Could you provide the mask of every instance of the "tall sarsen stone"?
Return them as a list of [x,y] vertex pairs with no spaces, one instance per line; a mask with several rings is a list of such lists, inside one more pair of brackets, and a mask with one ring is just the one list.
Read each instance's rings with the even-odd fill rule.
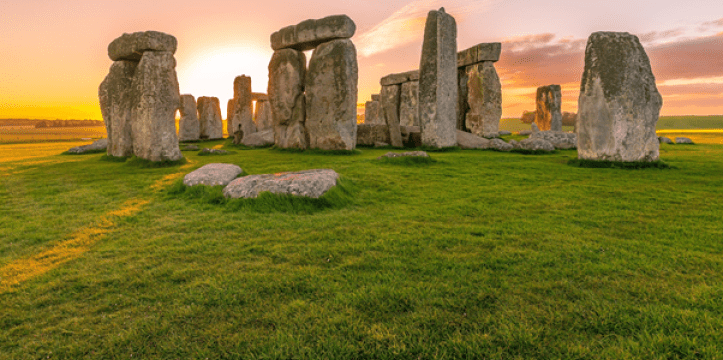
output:
[[200,125],[197,112],[197,107],[194,95],[186,94],[181,96],[180,107],[179,134],[179,141],[195,141],[199,140],[200,132]]
[[304,84],[306,69],[306,59],[304,53],[293,49],[284,49],[275,51],[268,66],[269,74],[268,95],[273,121],[275,141],[275,145],[281,148],[291,148],[306,149],[308,145],[305,129],[305,107]]
[[132,83],[138,63],[130,61],[115,61],[111,67],[109,73],[99,87],[99,100],[103,119],[106,127],[108,138],[107,154],[111,156],[120,157],[132,156],[133,152],[132,121],[136,105],[132,93]]

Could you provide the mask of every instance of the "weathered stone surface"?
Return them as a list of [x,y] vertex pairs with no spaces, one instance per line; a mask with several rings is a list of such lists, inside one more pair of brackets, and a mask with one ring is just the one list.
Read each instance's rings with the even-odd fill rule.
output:
[[244,136],[241,142],[243,145],[251,147],[260,147],[272,145],[274,144],[274,133],[273,129],[266,129],[255,133]]
[[579,159],[618,161],[656,161],[659,157],[659,144],[655,131],[660,109],[662,105],[662,98],[657,89],[648,57],[636,36],[626,33],[604,32],[596,32],[589,37],[585,54],[585,66],[581,84],[578,108],[578,155]]
[[237,76],[234,81],[233,116],[228,116],[226,117],[232,120],[227,121],[227,131],[230,136],[238,130],[242,130],[245,136],[249,135],[257,131],[257,127],[253,120],[253,110],[252,95],[251,78],[247,76],[243,75],[241,76]]
[[179,133],[179,141],[196,141],[200,139],[200,123],[198,118],[196,101],[192,94],[181,95],[180,108]]
[[373,146],[379,142],[383,142],[389,144],[391,141],[389,135],[389,127],[385,124],[357,124],[357,145],[366,146]]
[[421,133],[419,126],[400,126],[400,133],[401,131],[403,145],[406,147],[414,148],[422,146]]
[[534,132],[531,130],[523,130],[518,132],[518,135],[527,136],[532,134]]
[[407,72],[390,74],[384,77],[380,80],[380,84],[383,86],[396,85],[411,81],[419,81],[419,70],[413,70]]
[[577,138],[576,134],[558,131],[541,131],[531,134],[530,139],[541,139],[545,140],[549,142],[557,149],[575,149],[577,146]]
[[542,86],[537,88],[536,103],[535,122],[541,131],[546,131],[550,130],[555,131],[562,131],[561,97],[561,89],[560,85],[549,85],[547,86]]
[[466,128],[472,133],[479,136],[489,138],[499,136],[499,123],[502,113],[502,108],[501,83],[495,68],[492,62],[483,62],[483,63],[467,67],[467,106],[469,109],[466,114],[465,121]]
[[427,157],[428,159],[429,155],[424,151],[414,151],[410,152],[405,152],[401,153],[389,152],[377,158],[378,159],[387,158],[408,157]]
[[197,107],[200,125],[200,139],[219,139],[223,138],[223,125],[219,99],[215,97],[199,97],[197,101]]
[[541,138],[535,138],[529,137],[531,138],[524,139],[519,142],[520,148],[525,150],[536,151],[544,151],[551,152],[555,150],[553,144],[546,140]]
[[401,85],[401,94],[399,110],[400,126],[419,126],[418,107],[419,107],[418,100],[419,81],[410,81]]
[[186,145],[180,150],[185,151],[199,151],[199,147],[196,145]]
[[264,93],[256,93],[254,92],[250,94],[253,101],[268,101],[268,95]]
[[382,99],[381,104],[382,112],[385,122],[389,129],[390,136],[389,137],[391,146],[399,147],[403,146],[401,135],[399,114],[400,110],[401,94],[401,85],[389,85],[382,87],[381,95]]
[[171,52],[149,51],[144,53],[139,63],[131,86],[134,94],[134,103],[137,104],[133,116],[132,127],[133,145],[133,154],[140,158],[152,161],[174,161],[179,160],[183,157],[179,148],[175,122],[175,114],[180,104],[180,97],[179,86],[175,70],[176,62]]
[[315,49],[310,60],[308,72],[305,79],[306,119],[305,125],[310,148],[315,148],[327,150],[353,150],[356,145],[356,125],[358,69],[356,50],[351,40],[343,39],[323,43]]
[[305,128],[305,119],[306,113],[305,106],[304,85],[306,69],[306,59],[303,52],[289,49],[275,51],[268,66],[269,72],[268,95],[272,110],[275,138],[275,145],[281,148],[291,148],[306,149],[308,145]]
[[305,51],[314,49],[319,45],[337,39],[346,39],[350,38],[354,35],[356,28],[355,24],[352,19],[345,15],[336,15],[318,19],[313,19],[304,21],[296,25],[288,26],[276,32],[271,35],[271,46],[273,50],[279,50],[287,48],[291,48],[300,51]]
[[499,151],[510,151],[514,148],[513,147],[512,145],[498,138],[495,138],[490,140],[490,148],[495,149]]
[[673,144],[673,142],[670,138],[664,137],[658,137],[659,143],[672,144]]
[[457,136],[458,146],[463,149],[486,149],[490,148],[491,144],[489,140],[467,132],[459,130],[457,130]]
[[255,108],[255,114],[254,118],[255,120],[257,131],[273,130],[273,120],[271,106],[269,101],[257,100]]
[[227,151],[222,149],[204,148],[199,152],[199,155],[227,155],[230,153]]
[[204,166],[184,176],[183,184],[187,186],[203,185],[212,186],[226,186],[240,174],[243,172],[242,168],[234,164],[214,163],[204,165]]
[[678,144],[693,144],[693,142],[690,138],[684,137],[676,137],[675,139],[675,143]]
[[457,53],[457,67],[464,67],[478,63],[487,61],[494,62],[498,62],[501,52],[501,43],[482,43]]
[[371,97],[372,101],[375,101],[380,102],[381,100],[381,95],[379,94],[372,94]]
[[438,11],[430,11],[426,20],[424,38],[420,63],[419,96],[419,117],[423,145],[439,148],[455,146],[457,142],[456,135],[456,130],[458,99],[456,48],[456,23],[454,18],[444,12],[443,8]]
[[512,138],[509,142],[509,144],[513,146],[513,149],[521,149],[521,146],[519,142],[513,139]]
[[108,138],[104,138],[96,141],[90,144],[76,147],[74,147],[68,150],[68,153],[77,154],[82,154],[88,152],[96,152],[102,150],[107,150],[108,142]]
[[501,130],[498,132],[499,136],[505,136],[512,135],[512,132],[505,130]]
[[531,133],[535,133],[540,131],[539,127],[534,123],[532,123],[531,126]]
[[224,196],[228,198],[255,198],[262,192],[270,192],[276,194],[286,194],[305,197],[318,198],[332,188],[337,185],[339,174],[330,169],[316,169],[297,172],[289,172],[272,174],[252,175],[247,176],[234,180],[225,187],[223,191]]
[[144,32],[138,32],[129,34],[125,33],[120,37],[111,42],[108,47],[108,54],[112,61],[116,61],[123,60],[140,61],[144,52],[153,51],[170,52],[173,56],[177,48],[177,41],[174,36],[160,32],[154,31],[146,31]]
[[235,106],[236,102],[234,98],[228,100],[227,104],[226,121],[227,132],[229,137],[233,136],[233,132],[229,133],[229,131],[232,131],[232,118],[235,111]]
[[111,156],[122,157],[131,156],[133,152],[132,123],[133,113],[136,106],[134,99],[132,88],[133,77],[136,71],[138,63],[127,61],[116,61],[112,65],[108,74],[99,87],[99,100],[103,119],[106,127],[109,143],[107,149],[107,154]]
[[364,124],[380,124],[384,123],[381,109],[381,105],[380,101],[368,101],[365,103]]
[[458,74],[458,93],[457,118],[456,129],[464,131],[469,132],[469,130],[466,126],[466,113],[470,110],[468,102],[468,84],[469,78],[465,67],[461,68],[458,68],[457,72]]

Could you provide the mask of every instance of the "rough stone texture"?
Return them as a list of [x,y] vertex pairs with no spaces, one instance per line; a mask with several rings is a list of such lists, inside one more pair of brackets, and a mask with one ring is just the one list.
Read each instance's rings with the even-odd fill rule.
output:
[[255,133],[257,129],[256,125],[253,120],[253,108],[252,97],[251,78],[247,76],[243,75],[241,76],[237,76],[234,81],[233,116],[226,116],[232,120],[227,121],[227,131],[230,136],[240,129],[242,130],[245,136]]
[[389,135],[389,127],[385,124],[357,124],[357,145],[366,146],[373,146],[379,142],[383,142],[389,144],[391,141]]
[[223,138],[223,125],[219,99],[215,97],[199,97],[197,101],[197,107],[200,125],[200,139],[219,139]]
[[401,96],[399,110],[399,114],[400,126],[419,126],[418,107],[418,97],[419,81],[410,81],[401,85]]
[[204,148],[200,151],[199,155],[227,155],[230,153],[227,151],[222,149]]
[[309,142],[309,147],[327,150],[353,150],[356,145],[356,127],[358,68],[356,50],[351,40],[343,39],[323,43],[315,49],[309,63],[309,68],[305,78],[306,120],[305,125]]
[[273,120],[271,106],[269,101],[257,100],[255,107],[255,113],[254,118],[256,125],[257,131],[273,130]]
[[490,140],[486,139],[464,131],[457,130],[457,136],[458,146],[463,149],[486,149],[490,148],[491,144]]
[[658,137],[659,143],[673,144],[673,142],[670,138],[664,137]]
[[406,147],[414,148],[422,146],[421,133],[419,126],[400,126],[400,130],[402,138],[403,145]]
[[316,20],[312,19],[304,21],[296,25],[288,26],[276,32],[271,35],[271,46],[273,50],[279,50],[287,48],[291,48],[300,51],[305,51],[314,49],[319,45],[337,39],[346,39],[350,38],[354,35],[356,28],[355,24],[352,19],[345,15],[335,15]]
[[530,139],[541,139],[545,140],[549,142],[557,149],[575,149],[577,146],[577,138],[576,134],[558,131],[542,131],[531,134]]
[[519,142],[513,139],[512,138],[509,142],[509,144],[513,146],[513,149],[521,149],[521,146]]
[[430,11],[426,20],[424,38],[420,63],[419,96],[419,117],[423,145],[439,148],[455,146],[457,142],[456,133],[458,91],[456,57],[456,23],[454,18],[444,12],[443,8],[438,11]]
[[100,139],[90,144],[71,148],[67,152],[74,154],[81,154],[92,151],[106,150],[108,146],[108,138],[103,138],[105,139]]
[[269,129],[265,130],[259,131],[258,132],[244,136],[241,142],[243,145],[251,147],[259,147],[273,145],[274,143],[274,133],[273,129]]
[[176,161],[183,157],[179,148],[175,122],[175,114],[180,104],[180,97],[179,86],[175,70],[176,62],[171,52],[149,51],[144,53],[138,65],[132,84],[134,103],[137,104],[133,116],[132,126],[133,146],[133,154],[140,158],[152,161]]
[[469,129],[466,126],[466,113],[470,110],[468,102],[468,84],[469,78],[467,73],[466,68],[458,68],[458,93],[457,118],[456,129],[464,131],[469,133]]
[[253,101],[268,101],[268,95],[264,93],[256,93],[254,92],[250,94]]
[[501,130],[498,132],[499,136],[505,136],[512,135],[512,132],[505,130]]
[[133,114],[135,107],[132,85],[134,75],[139,63],[127,61],[116,61],[112,65],[108,74],[99,87],[99,100],[103,119],[106,127],[109,143],[107,149],[107,154],[111,156],[122,157],[131,156],[133,152],[132,123]]
[[196,141],[200,139],[200,123],[198,118],[196,101],[192,94],[181,95],[180,108],[179,133],[179,141]]
[[553,144],[546,140],[541,138],[534,138],[530,138],[524,139],[519,142],[520,148],[525,150],[536,151],[544,151],[551,152],[555,150]]
[[534,123],[532,123],[531,126],[531,133],[535,133],[540,131],[539,127]]
[[384,122],[388,126],[390,143],[392,146],[399,147],[403,146],[401,135],[399,114],[400,110],[401,94],[401,86],[399,85],[382,86],[381,96],[382,98],[381,105]]
[[228,135],[230,138],[233,134],[233,132],[229,133],[228,132],[230,129],[231,131],[232,123],[232,118],[235,111],[235,104],[236,102],[234,98],[228,100],[227,105],[227,113],[226,111],[227,117],[226,116],[227,124],[227,131]]
[[541,131],[546,131],[550,130],[555,131],[562,131],[561,97],[561,90],[560,85],[549,85],[547,86],[542,86],[537,88],[536,103],[535,122]]
[[216,186],[220,185],[225,186],[228,184],[244,171],[238,165],[219,163],[210,163],[184,176],[183,184],[187,186],[203,185],[212,186]]
[[593,160],[624,161],[656,161],[659,157],[659,144],[655,131],[660,109],[662,105],[662,98],[657,89],[648,57],[636,36],[626,33],[604,32],[596,32],[589,37],[585,54],[585,66],[581,84],[578,108],[578,158]]
[[501,52],[501,43],[482,43],[457,53],[457,67],[464,67],[478,63],[487,61],[494,62],[498,62]]
[[154,31],[144,31],[146,32],[125,33],[120,37],[111,42],[108,47],[108,54],[112,61],[127,60],[139,62],[144,52],[153,51],[170,52],[172,56],[177,48],[177,41],[174,36],[160,32]]
[[377,158],[378,159],[387,158],[408,157],[427,157],[428,159],[429,155],[424,151],[414,151],[410,152],[398,153],[393,152],[389,152]]
[[407,72],[390,74],[384,77],[380,80],[380,84],[383,86],[403,84],[403,83],[411,81],[419,81],[419,70],[413,70]]
[[512,145],[498,138],[495,138],[490,140],[490,147],[499,151],[510,151],[514,148],[513,147]]
[[365,111],[364,124],[380,124],[384,123],[381,108],[381,101],[367,101],[365,105]]
[[489,138],[499,136],[499,123],[502,113],[502,108],[501,83],[495,68],[492,62],[483,62],[483,63],[467,67],[467,106],[468,110],[465,117],[465,126],[472,133],[479,136]]
[[675,143],[678,144],[693,144],[693,142],[690,138],[684,137],[676,137],[675,139]]
[[275,139],[275,145],[281,148],[291,148],[306,149],[308,145],[305,128],[305,119],[306,115],[304,89],[306,59],[304,53],[290,49],[275,51],[268,66],[269,72],[268,95],[272,110]]
[[531,130],[523,130],[518,132],[518,135],[527,136],[532,134],[534,132]]
[[251,175],[240,178],[233,181],[224,188],[223,193],[226,198],[255,198],[262,192],[270,192],[276,194],[286,194],[305,197],[318,198],[332,188],[337,185],[339,174],[330,169],[317,169],[297,172],[289,172],[273,174]]

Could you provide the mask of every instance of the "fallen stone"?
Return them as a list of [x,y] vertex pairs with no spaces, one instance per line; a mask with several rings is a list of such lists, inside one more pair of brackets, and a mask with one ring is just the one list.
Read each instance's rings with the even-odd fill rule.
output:
[[185,151],[198,151],[200,150],[198,146],[194,145],[186,145],[180,150]]
[[577,135],[573,133],[570,133],[558,131],[542,131],[531,134],[530,139],[542,139],[549,142],[557,149],[575,149],[577,146]]
[[377,158],[377,159],[388,158],[409,157],[427,157],[428,159],[429,155],[424,151],[414,151],[410,152],[405,152],[401,153],[389,152]]
[[226,116],[232,120],[227,122],[227,133],[230,135],[241,129],[246,136],[256,132],[257,128],[253,120],[253,108],[252,97],[251,78],[247,76],[244,75],[238,76],[234,79],[233,116]]
[[505,130],[501,130],[498,132],[499,136],[505,136],[512,135],[512,132]]
[[457,53],[457,67],[464,67],[478,63],[487,61],[492,62],[498,62],[501,52],[501,43],[482,43]]
[[327,42],[320,45],[315,49],[309,62],[309,66],[305,81],[306,113],[306,120],[305,125],[310,148],[314,148],[326,150],[353,150],[356,145],[356,121],[358,88],[358,68],[356,50],[351,40],[342,39]]
[[397,85],[412,81],[419,81],[419,70],[414,70],[406,72],[390,74],[384,77],[380,81],[381,86]]
[[146,32],[125,33],[120,37],[111,42],[108,47],[108,54],[111,60],[115,61],[124,60],[140,62],[143,53],[148,51],[169,52],[173,55],[177,48],[177,41],[174,36],[160,32],[154,31],[144,31]]
[[457,32],[455,19],[444,12],[444,7],[437,11],[430,11],[426,20],[419,74],[419,118],[423,145],[438,148],[455,146],[457,144],[456,133],[458,98],[456,42]]
[[200,139],[219,139],[223,138],[223,125],[219,99],[215,97],[199,97],[197,101],[197,107],[200,126]]
[[116,157],[125,157],[133,155],[132,118],[133,112],[136,106],[132,85],[138,63],[129,61],[116,61],[112,65],[108,74],[99,87],[99,101],[102,115],[107,132],[108,140],[107,154]]
[[357,125],[357,145],[366,146],[373,146],[377,143],[381,142],[386,143],[390,143],[389,134],[389,127],[385,124],[365,124],[367,123]]
[[458,146],[463,149],[488,149],[491,145],[489,140],[461,130],[457,130],[457,138]]
[[225,186],[228,184],[244,171],[238,165],[218,163],[210,163],[184,176],[183,184],[187,186],[203,185],[212,186]]
[[399,116],[400,126],[419,126],[419,121],[418,112],[419,108],[418,101],[418,97],[419,81],[412,81],[401,84],[401,95],[399,109]]
[[260,147],[272,145],[274,144],[274,133],[273,129],[269,129],[243,136],[241,143],[246,146],[253,147]]
[[199,155],[227,155],[229,152],[225,150],[220,149],[204,148],[200,151]]
[[399,147],[403,146],[401,135],[399,115],[401,96],[401,85],[389,85],[382,87],[381,95],[382,99],[381,104],[381,108],[384,120],[389,130],[389,139],[392,146]]
[[694,144],[692,140],[690,138],[684,137],[676,137],[675,139],[675,143],[678,144]]
[[317,169],[297,172],[288,172],[272,174],[252,175],[247,176],[234,180],[224,188],[223,193],[226,198],[256,198],[261,192],[270,192],[274,194],[302,196],[303,197],[319,198],[329,190],[337,185],[339,174],[330,169]]
[[673,142],[670,138],[664,137],[658,137],[658,139],[660,143],[673,144]]
[[290,49],[275,51],[268,66],[269,74],[268,93],[274,127],[275,145],[280,148],[296,148],[304,150],[308,147],[305,128],[305,120],[306,112],[305,107],[304,86],[306,67],[305,53]]
[[550,130],[555,131],[562,131],[561,97],[561,90],[560,85],[549,85],[547,86],[542,86],[537,88],[536,102],[535,123],[541,131],[546,131]]
[[271,35],[271,46],[273,50],[278,50],[290,48],[300,51],[305,51],[314,49],[321,44],[337,39],[346,39],[350,38],[354,35],[356,28],[355,24],[352,19],[345,15],[335,15],[315,20],[313,19],[304,21],[296,25],[288,26],[276,32]]
[[521,149],[532,151],[544,151],[551,152],[555,150],[555,148],[552,143],[541,138],[534,138],[530,138],[524,139],[519,142],[519,145]]
[[581,85],[578,108],[578,159],[634,162],[639,161],[655,161],[659,159],[659,144],[655,130],[663,100],[657,89],[648,57],[637,37],[628,33],[604,32],[596,32],[589,36],[585,54],[585,64]]
[[77,154],[82,154],[88,152],[106,151],[108,144],[108,139],[104,138],[96,141],[90,144],[76,147],[74,147],[68,150],[68,153]]
[[495,149],[499,151],[510,151],[514,148],[513,147],[512,145],[498,138],[495,138],[490,140],[490,148]]
[[193,95],[186,94],[181,96],[180,107],[179,134],[179,141],[196,141],[200,139],[200,123],[198,118],[196,101]]
[[466,128],[472,133],[481,137],[491,138],[499,136],[499,123],[502,113],[502,106],[501,83],[495,68],[492,62],[483,62],[483,63],[467,67],[467,106],[469,109],[466,114],[465,121]]

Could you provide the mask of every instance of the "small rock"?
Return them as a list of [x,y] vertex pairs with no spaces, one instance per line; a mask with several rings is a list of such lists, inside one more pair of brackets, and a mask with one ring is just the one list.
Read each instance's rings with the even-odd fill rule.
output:
[[276,194],[287,194],[315,198],[319,198],[330,189],[337,185],[339,174],[330,169],[315,169],[297,172],[286,172],[273,174],[251,175],[234,180],[225,187],[223,193],[226,198],[256,198],[262,192],[270,192]]
[[512,132],[506,130],[502,130],[500,131],[499,132],[499,136],[505,136],[512,135]]
[[514,148],[513,147],[512,145],[498,138],[496,138],[490,140],[490,147],[499,151],[506,151],[504,152],[510,151]]
[[530,138],[524,139],[519,142],[520,148],[525,150],[536,151],[544,151],[551,152],[555,150],[555,148],[552,143],[546,140],[539,138],[534,138]]
[[68,153],[76,154],[80,154],[91,151],[106,150],[108,145],[108,139],[104,138],[96,141],[91,144],[81,146],[72,148],[68,150]]
[[692,140],[690,138],[684,137],[676,137],[675,139],[675,143],[678,144],[694,144]]
[[457,142],[459,147],[463,149],[488,149],[491,145],[489,140],[470,133],[459,130],[457,130]]
[[223,155],[228,154],[228,151],[220,149],[216,149],[204,148],[200,151],[199,155]]
[[186,151],[198,151],[199,149],[199,147],[195,145],[187,145],[181,150]]
[[575,149],[577,146],[577,138],[576,134],[559,131],[542,131],[534,133],[529,137],[532,139],[542,139],[547,141],[551,143],[557,149]]
[[212,186],[220,185],[224,186],[228,184],[240,174],[244,171],[239,166],[231,164],[215,163],[204,165],[204,166],[184,176],[183,184],[187,186],[203,185]]
[[389,152],[377,158],[378,159],[386,158],[407,157],[429,157],[429,155],[424,151],[413,151],[411,152],[405,152],[401,153]]
[[664,137],[658,137],[659,143],[673,144],[673,142],[670,138]]

